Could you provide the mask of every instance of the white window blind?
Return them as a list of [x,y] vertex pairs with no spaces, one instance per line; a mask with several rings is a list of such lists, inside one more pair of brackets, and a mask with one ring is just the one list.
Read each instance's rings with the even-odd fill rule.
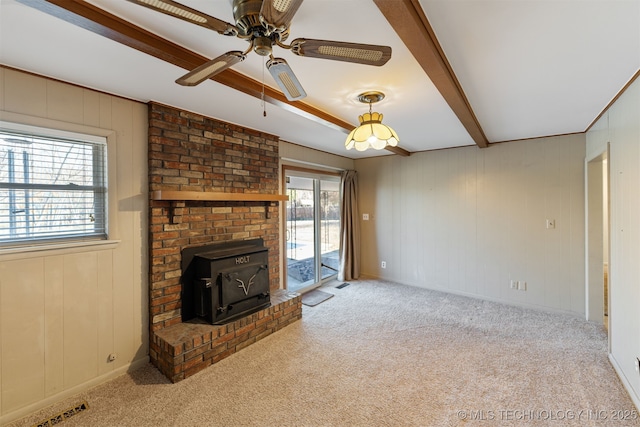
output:
[[42,130],[39,135],[32,130],[28,132],[0,128],[0,247],[63,239],[93,239],[106,238],[107,215],[106,142],[104,138],[87,135]]

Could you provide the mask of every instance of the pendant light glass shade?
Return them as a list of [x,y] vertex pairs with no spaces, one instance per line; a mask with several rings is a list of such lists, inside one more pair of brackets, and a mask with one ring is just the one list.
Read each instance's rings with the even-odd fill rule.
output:
[[381,150],[388,146],[397,146],[399,141],[399,137],[393,129],[386,125],[382,124],[383,115],[379,113],[371,111],[371,104],[380,100],[384,97],[384,94],[377,92],[367,92],[358,97],[359,101],[369,103],[369,112],[359,116],[360,125],[351,131],[345,142],[345,146],[347,150],[355,149],[359,151],[364,151],[370,148]]
[[351,131],[346,140],[345,147],[349,150],[353,148],[359,151],[364,151],[371,147],[377,150],[383,149],[388,145],[396,147],[399,141],[399,137],[393,129],[381,123],[384,115],[374,112],[359,116],[360,125]]

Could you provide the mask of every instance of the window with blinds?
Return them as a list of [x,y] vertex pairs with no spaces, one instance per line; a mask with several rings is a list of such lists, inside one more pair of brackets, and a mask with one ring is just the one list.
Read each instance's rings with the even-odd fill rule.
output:
[[102,137],[65,132],[41,130],[39,134],[31,128],[28,132],[0,128],[0,247],[64,240],[83,239],[106,239],[107,214],[106,140]]

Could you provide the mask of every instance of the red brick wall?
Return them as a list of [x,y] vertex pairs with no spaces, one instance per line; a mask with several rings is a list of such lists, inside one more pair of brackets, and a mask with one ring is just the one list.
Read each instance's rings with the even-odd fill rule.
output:
[[[155,190],[173,190],[278,194],[278,137],[155,103],[149,103],[149,145],[148,149],[150,194]],[[152,333],[181,322],[180,300],[181,248],[203,245],[207,243],[261,237],[269,251],[270,287],[272,291],[279,288],[279,205],[263,202],[200,202],[186,201],[181,217],[172,220],[171,202],[150,200],[150,231],[149,235],[150,255],[150,320]]]
[[153,364],[168,378],[173,382],[178,382],[239,351],[265,337],[301,319],[302,313],[301,295],[294,293],[290,293],[285,290],[277,290],[271,293],[271,306],[235,321],[221,326],[193,323],[182,323],[160,330],[153,334],[150,344],[150,356]]

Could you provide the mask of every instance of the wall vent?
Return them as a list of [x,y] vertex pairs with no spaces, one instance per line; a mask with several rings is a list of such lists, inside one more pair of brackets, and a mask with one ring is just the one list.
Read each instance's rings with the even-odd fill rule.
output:
[[82,401],[82,402],[55,415],[49,418],[38,423],[33,425],[33,427],[50,427],[59,424],[73,416],[78,414],[90,408],[86,401]]

